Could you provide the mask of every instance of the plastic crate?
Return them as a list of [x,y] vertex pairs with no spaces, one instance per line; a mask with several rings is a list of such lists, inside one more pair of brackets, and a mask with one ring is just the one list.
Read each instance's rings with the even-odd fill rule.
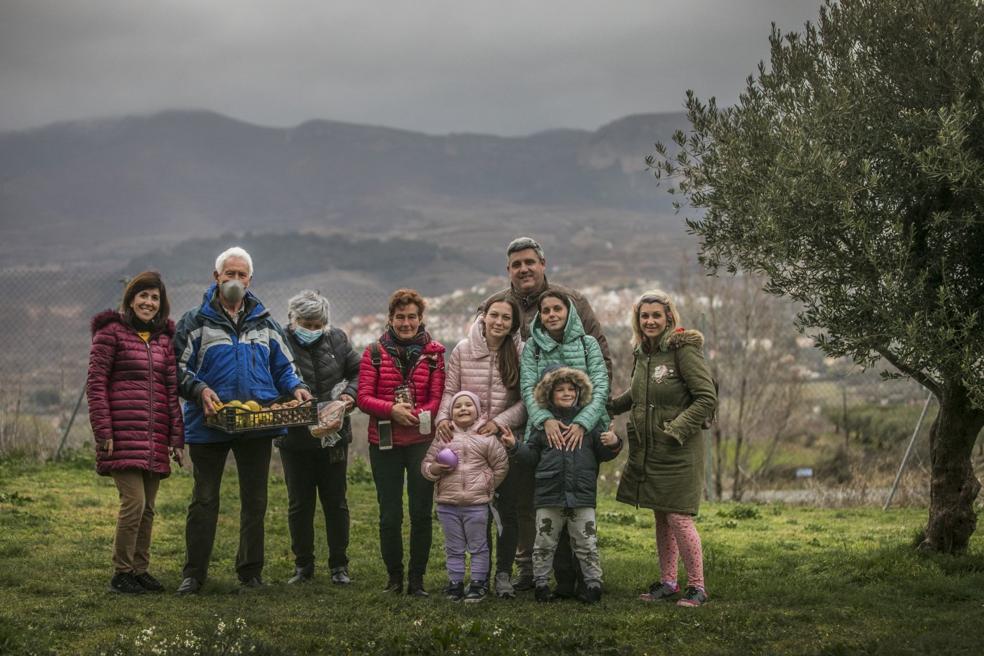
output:
[[313,425],[318,423],[317,408],[312,399],[295,407],[272,409],[262,409],[258,411],[253,411],[247,408],[223,406],[215,415],[205,417],[205,425],[228,433],[240,433],[258,430],[264,430],[303,425]]

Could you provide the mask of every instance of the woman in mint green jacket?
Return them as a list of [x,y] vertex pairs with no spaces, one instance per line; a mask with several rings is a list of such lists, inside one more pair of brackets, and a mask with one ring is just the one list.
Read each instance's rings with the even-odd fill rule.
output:
[[[521,360],[520,389],[528,411],[527,440],[533,429],[543,429],[550,444],[556,448],[564,447],[571,450],[578,448],[585,433],[599,425],[603,431],[607,428],[609,420],[605,407],[609,394],[610,382],[601,349],[595,337],[585,334],[578,312],[569,298],[561,292],[549,290],[541,295],[538,302],[539,311],[532,321],[530,337],[523,352]],[[591,381],[593,392],[592,400],[575,416],[570,425],[561,424],[546,408],[541,408],[534,398],[534,389],[545,368],[553,364],[575,368],[585,372]]]

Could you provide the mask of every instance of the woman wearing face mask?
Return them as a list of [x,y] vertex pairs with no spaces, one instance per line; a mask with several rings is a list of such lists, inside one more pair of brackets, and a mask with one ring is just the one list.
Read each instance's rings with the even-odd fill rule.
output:
[[[507,428],[519,432],[526,419],[526,411],[519,392],[519,356],[522,351],[522,343],[519,335],[521,312],[516,300],[510,298],[491,302],[483,314],[472,324],[468,337],[457,344],[448,359],[445,386],[437,421],[437,434],[444,441],[450,441],[453,436],[450,414],[451,399],[460,392],[471,392],[479,398],[482,414],[477,424],[479,434],[499,437]],[[516,474],[511,472],[498,487],[495,505],[502,525],[496,543],[496,561],[495,592],[499,598],[515,598],[510,578],[517,545]]]
[[113,478],[119,493],[120,501],[112,560],[115,571],[110,583],[110,591],[122,593],[160,592],[164,587],[148,572],[151,535],[159,482],[170,474],[169,455],[180,465],[183,461],[184,429],[178,398],[177,372],[173,346],[174,324],[169,318],[169,305],[164,284],[157,272],[144,272],[133,278],[126,287],[120,309],[103,311],[91,320],[92,340],[87,381],[89,416],[96,443],[97,473]]
[[432,528],[433,484],[421,474],[421,463],[434,436],[432,417],[437,413],[445,384],[444,346],[430,337],[423,324],[425,301],[414,289],[398,289],[390,297],[387,328],[377,341],[367,347],[361,359],[357,399],[358,408],[370,416],[368,432],[370,463],[377,492],[380,516],[380,549],[389,576],[385,591],[399,593],[403,590],[404,573],[402,527],[404,479],[406,483],[410,518],[410,555],[406,590],[408,595],[419,597],[427,596],[423,583],[431,544]]
[[[619,483],[617,499],[625,503],[652,509],[654,513],[660,576],[640,598],[646,601],[667,601],[676,599],[677,606],[700,607],[707,599],[704,582],[701,541],[694,522],[702,495],[704,467],[704,443],[701,433],[702,423],[713,414],[716,403],[716,390],[702,353],[703,337],[699,331],[683,329],[675,304],[665,292],[654,290],[643,294],[633,307],[631,321],[633,330],[634,360],[630,389],[612,400],[613,415],[630,411],[628,430],[628,459]],[[678,561],[682,558],[687,571],[688,587],[679,600]]]
[[[316,497],[320,497],[325,520],[332,583],[342,585],[350,584],[347,553],[350,520],[346,497],[347,448],[353,436],[347,415],[336,435],[325,439],[314,437],[307,426],[290,427],[286,437],[278,439],[289,498],[288,520],[291,537],[291,547],[295,557],[295,574],[287,583],[299,583],[312,579],[315,568],[314,545],[314,520]],[[318,402],[344,401],[346,413],[354,407],[359,371],[359,356],[352,348],[345,332],[330,324],[330,303],[316,291],[304,290],[289,300],[287,338],[296,366]]]

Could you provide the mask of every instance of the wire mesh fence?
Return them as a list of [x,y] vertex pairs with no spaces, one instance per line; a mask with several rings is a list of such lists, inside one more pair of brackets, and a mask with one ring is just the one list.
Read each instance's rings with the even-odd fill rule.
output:
[[[921,387],[905,379],[882,379],[876,371],[863,372],[849,362],[828,359],[792,327],[792,307],[761,293],[754,281],[735,281],[713,289],[682,285],[675,293],[687,324],[704,332],[706,358],[721,386],[718,420],[708,435],[708,493],[718,498],[764,498],[771,489],[799,480],[802,489],[819,480],[875,491],[890,482],[926,397]],[[63,442],[66,449],[86,447],[91,440],[83,389],[87,370],[91,316],[120,302],[124,281],[114,272],[70,272],[54,269],[0,271],[0,307],[5,324],[0,352],[0,457],[17,452],[42,458],[51,457]],[[344,285],[319,284],[314,279],[264,282],[253,289],[278,321],[286,322],[287,300],[303,287],[319,287],[332,302],[332,323],[346,331],[355,347],[361,350],[385,329],[388,292],[346,289]],[[614,361],[613,391],[626,389],[632,362],[631,332],[628,318],[634,298],[649,285],[643,283],[617,288],[583,286],[606,333]],[[466,335],[481,299],[506,284],[503,279],[438,297],[427,297],[426,323],[433,336],[450,348]],[[925,436],[936,412],[933,407],[924,423],[905,482],[913,490],[923,489],[929,450]],[[173,320],[200,304],[207,281],[168,287]],[[365,417],[356,416],[354,455],[364,452]],[[69,432],[65,431],[79,399],[82,404]]]

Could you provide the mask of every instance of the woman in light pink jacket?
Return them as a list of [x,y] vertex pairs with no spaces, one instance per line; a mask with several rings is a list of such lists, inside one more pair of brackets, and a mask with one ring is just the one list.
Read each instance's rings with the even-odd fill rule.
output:
[[[519,357],[522,351],[522,343],[519,334],[522,317],[521,310],[514,300],[506,299],[491,303],[471,327],[468,337],[457,344],[447,361],[444,393],[436,420],[437,436],[449,442],[452,433],[449,415],[452,396],[461,391],[470,391],[479,398],[482,410],[478,423],[479,433],[499,437],[507,428],[520,435],[526,420],[526,410],[519,391]],[[518,536],[516,506],[519,480],[510,473],[498,488],[494,505],[501,523],[495,545],[496,555],[495,592],[501,598],[514,598],[515,593],[510,583]]]

